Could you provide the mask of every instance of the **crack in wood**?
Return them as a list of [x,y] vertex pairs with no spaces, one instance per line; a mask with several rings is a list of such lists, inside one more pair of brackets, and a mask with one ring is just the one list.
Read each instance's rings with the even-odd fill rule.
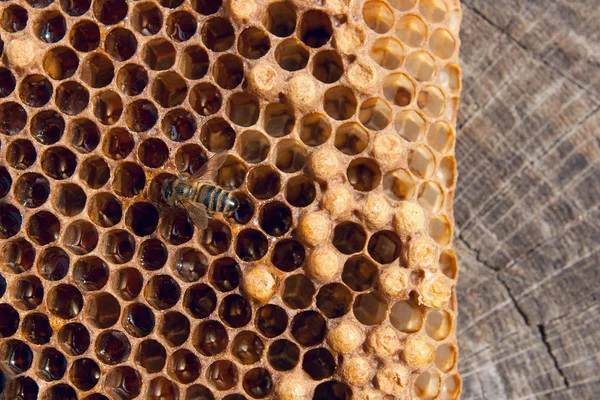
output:
[[570,387],[570,383],[563,371],[558,360],[557,360],[547,339],[545,328],[543,324],[539,324],[537,327],[541,337],[542,341],[544,344],[548,353],[552,360],[555,368],[559,374],[562,378],[565,386],[568,388]]

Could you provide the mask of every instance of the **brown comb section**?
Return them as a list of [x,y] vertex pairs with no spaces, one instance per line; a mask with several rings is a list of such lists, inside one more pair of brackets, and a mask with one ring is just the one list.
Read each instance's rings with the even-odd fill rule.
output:
[[[458,60],[460,12],[458,0],[139,0],[24,0],[0,3],[0,356],[3,397],[31,400],[111,399],[212,400],[270,399],[293,400],[457,399],[460,395],[455,332],[457,260],[452,247],[452,201],[456,180],[455,125],[460,83]],[[216,152],[229,153],[214,182],[237,196],[240,206],[233,216],[215,215],[204,232],[193,225],[184,209],[167,211],[160,203],[161,182],[173,176],[191,176]]]

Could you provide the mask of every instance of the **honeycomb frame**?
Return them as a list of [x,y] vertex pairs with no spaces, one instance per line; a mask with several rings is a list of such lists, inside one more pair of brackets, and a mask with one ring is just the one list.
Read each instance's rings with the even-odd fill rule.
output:
[[[143,0],[19,0],[0,3],[0,393],[8,399],[129,399],[236,400],[258,398],[289,400],[459,399],[461,386],[457,365],[455,285],[458,271],[452,244],[452,203],[456,182],[454,151],[456,116],[461,85],[458,58],[461,12],[456,0]],[[215,152],[229,153],[214,182],[239,197],[241,206],[233,216],[216,214],[205,231],[196,228],[182,209],[168,210],[160,199],[161,182],[170,177],[194,174]]]

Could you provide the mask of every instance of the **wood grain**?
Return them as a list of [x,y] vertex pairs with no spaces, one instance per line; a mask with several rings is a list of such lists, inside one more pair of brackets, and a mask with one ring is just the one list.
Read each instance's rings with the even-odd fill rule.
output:
[[463,399],[600,399],[600,22],[600,8],[597,0],[572,1],[568,0],[464,0],[461,51],[464,87],[459,114],[459,136],[456,150],[460,176],[455,202],[456,244],[462,260],[458,291],[459,315],[460,368],[464,382]]

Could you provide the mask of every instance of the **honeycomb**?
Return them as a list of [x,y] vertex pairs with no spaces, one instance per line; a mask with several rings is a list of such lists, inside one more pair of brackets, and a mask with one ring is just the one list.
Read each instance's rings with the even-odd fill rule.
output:
[[[16,0],[0,2],[0,388],[5,399],[84,400],[114,399],[209,400],[275,399],[292,400],[458,399],[461,391],[455,334],[457,261],[452,246],[452,202],[456,179],[454,151],[456,113],[460,88],[458,59],[460,12],[458,0],[217,0]],[[235,193],[241,205],[233,215],[215,214],[204,231],[196,228],[183,209],[166,209],[161,202],[161,183],[175,176],[191,176],[219,151],[229,153],[214,182]]]

